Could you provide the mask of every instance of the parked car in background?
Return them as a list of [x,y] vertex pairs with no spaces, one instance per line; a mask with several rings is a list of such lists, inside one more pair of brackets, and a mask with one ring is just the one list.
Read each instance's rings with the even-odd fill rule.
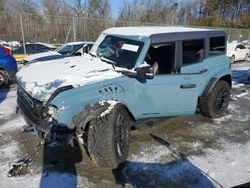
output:
[[90,50],[94,43],[95,42],[90,42],[85,41],[81,42],[73,42],[67,43],[60,47],[55,50],[56,51],[51,51],[40,53],[35,54],[27,56],[24,60],[25,63],[30,62],[28,63],[33,63],[39,61],[46,61],[51,60],[58,59],[71,56],[80,56],[84,54],[85,53],[89,53]]
[[5,47],[1,45],[0,46],[0,88],[8,85],[10,82],[15,80],[15,76],[17,71],[17,66],[15,58],[11,55],[11,51],[10,49]]
[[11,41],[7,43],[9,44],[8,45],[14,50],[14,49],[18,49],[20,46],[21,48],[21,46],[20,42],[16,41]]
[[8,47],[9,46],[7,42],[3,40],[0,40],[0,44],[1,46]]
[[228,43],[227,50],[227,55],[230,59],[231,63],[236,62],[234,61],[246,60],[248,59],[249,53],[249,49],[244,46],[243,44],[237,43]]
[[25,45],[26,49],[26,54],[24,54],[24,46],[21,46],[21,47],[17,49],[12,51],[12,53],[15,58],[17,62],[23,62],[24,59],[27,55],[32,54],[44,52],[50,51],[54,51],[57,47],[54,46],[46,43],[35,42],[33,43],[29,43]]
[[242,41],[242,45],[243,43],[249,50],[250,48],[250,40],[244,40],[246,41]]

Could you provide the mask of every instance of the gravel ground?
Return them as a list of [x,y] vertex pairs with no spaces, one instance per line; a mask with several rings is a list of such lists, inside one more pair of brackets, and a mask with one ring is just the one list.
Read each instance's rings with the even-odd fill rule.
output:
[[33,153],[39,140],[34,134],[21,131],[26,127],[23,118],[15,114],[16,98],[15,84],[10,89],[0,90],[0,187],[54,187],[172,187],[230,187],[243,184],[250,182],[250,107],[250,83],[247,79],[248,71],[250,64],[247,62],[240,62],[232,65],[233,83],[233,99],[230,103],[228,113],[221,118],[213,120],[202,116],[198,113],[192,116],[178,117],[158,120],[153,123],[142,123],[140,129],[132,131],[129,157],[127,162],[112,170],[94,167],[89,160],[85,152],[81,141],[72,143],[66,147],[47,147],[41,146],[37,154],[33,157],[31,165],[27,168],[23,168],[18,177],[7,177],[7,173],[10,168],[10,164],[15,161]]

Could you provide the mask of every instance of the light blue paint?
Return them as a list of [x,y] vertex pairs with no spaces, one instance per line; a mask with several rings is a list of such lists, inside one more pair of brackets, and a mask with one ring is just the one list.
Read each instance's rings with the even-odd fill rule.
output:
[[[128,78],[126,75],[118,78],[107,80],[89,85],[76,88],[61,93],[51,102],[59,108],[59,122],[64,125],[69,126],[74,115],[78,115],[87,105],[92,105],[100,101],[113,99],[124,103],[133,115],[136,120],[144,118],[161,117],[194,114],[197,106],[198,97],[201,96],[205,88],[212,77],[220,78],[226,75],[230,74],[228,58],[224,55],[222,55],[205,59],[203,62],[182,67],[180,74],[175,74],[157,75],[151,80],[147,80],[145,84],[134,78]],[[114,88],[114,85],[119,87],[118,92],[102,92],[106,94],[102,94],[98,91],[110,87]],[[196,88],[185,89],[181,89],[180,85],[185,85],[188,84],[195,84]],[[145,48],[139,58],[138,64],[142,63],[144,59],[144,53],[148,50]],[[198,74],[201,69],[208,69],[208,71],[202,74]]]
[[[130,78],[125,75],[111,79],[108,79],[61,92],[50,102],[58,108],[58,124],[72,128],[72,118],[77,115],[89,105],[93,105],[101,101],[114,100],[118,101],[126,105],[126,106],[136,120],[144,118],[165,117],[170,116],[187,115],[195,113],[199,96],[201,96],[209,82],[213,78],[219,78],[230,74],[229,63],[229,59],[224,55],[220,55],[218,56],[210,57],[203,60],[202,62],[183,66],[181,68],[180,73],[174,74],[156,75],[153,79],[142,82],[135,78]],[[132,36],[127,38],[131,39],[143,41],[144,45],[134,67],[135,68],[143,63],[151,42],[149,37]],[[182,89],[182,86],[186,86],[188,85],[193,85],[194,87]]]

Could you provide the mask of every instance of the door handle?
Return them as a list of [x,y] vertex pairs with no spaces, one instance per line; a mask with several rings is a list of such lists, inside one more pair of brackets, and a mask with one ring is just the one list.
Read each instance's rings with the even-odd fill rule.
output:
[[201,69],[199,73],[202,74],[208,71],[208,69],[202,69],[202,71]]
[[183,85],[180,85],[181,90],[182,89],[186,89],[195,88],[196,86],[196,84],[187,84]]

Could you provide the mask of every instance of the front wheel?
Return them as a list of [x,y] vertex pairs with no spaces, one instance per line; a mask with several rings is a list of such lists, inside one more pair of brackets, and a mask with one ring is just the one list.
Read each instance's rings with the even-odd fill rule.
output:
[[0,88],[2,88],[7,86],[9,81],[8,78],[7,74],[2,70],[0,70]]
[[231,90],[229,83],[225,81],[221,80],[219,80],[214,86],[210,92],[205,96],[200,98],[200,109],[203,114],[204,115],[208,117],[214,118],[218,118],[222,116],[226,111],[229,103]]
[[115,168],[122,162],[126,161],[128,154],[129,147],[130,127],[130,118],[125,108],[121,105],[117,104],[111,111],[110,113],[102,117],[98,117],[91,120],[87,132],[87,151],[93,163],[103,167]]

